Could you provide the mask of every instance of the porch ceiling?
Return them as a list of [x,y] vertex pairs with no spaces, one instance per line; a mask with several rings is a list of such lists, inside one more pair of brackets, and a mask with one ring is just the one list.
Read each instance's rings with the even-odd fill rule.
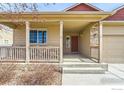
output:
[[[64,31],[69,31],[73,32],[78,31],[76,32],[80,31],[86,26],[92,22],[82,21],[64,21]],[[31,22],[31,25],[29,26],[34,27],[40,27],[38,26],[42,27],[40,26],[45,27],[50,25],[54,25],[59,26],[59,22],[54,22],[50,21],[52,22]],[[25,23],[23,22],[0,22],[0,24],[2,24],[14,29],[18,27],[22,27],[21,26],[25,27]]]
[[[50,22],[30,22],[30,27],[41,27],[41,26],[45,28],[46,26],[57,25],[59,26],[59,21],[54,21],[56,22],[52,21],[48,21]],[[25,27],[25,22],[0,22],[0,24],[7,26],[13,29],[15,29],[19,27],[20,28],[21,27]]]
[[90,24],[90,22],[78,21],[65,21],[64,24],[64,31],[71,31],[72,32],[77,31],[77,32],[82,30],[83,28],[89,24]]
[[7,26],[13,29],[17,28],[19,26],[25,26],[24,22],[0,22],[0,24]]

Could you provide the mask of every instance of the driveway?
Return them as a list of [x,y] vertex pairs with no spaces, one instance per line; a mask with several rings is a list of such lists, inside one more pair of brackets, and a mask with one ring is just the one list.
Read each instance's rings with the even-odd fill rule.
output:
[[63,74],[63,78],[62,76],[63,80],[62,78],[63,82],[62,80],[63,85],[124,85],[124,64],[108,64],[109,69],[108,72],[107,72],[104,74]]

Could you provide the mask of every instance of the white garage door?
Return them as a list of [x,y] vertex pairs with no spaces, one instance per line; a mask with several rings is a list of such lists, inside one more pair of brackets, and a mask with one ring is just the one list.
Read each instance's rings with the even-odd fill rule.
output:
[[124,63],[124,36],[122,35],[123,36],[119,35],[110,35],[112,36],[107,35],[105,36],[103,36],[103,62],[119,63]]

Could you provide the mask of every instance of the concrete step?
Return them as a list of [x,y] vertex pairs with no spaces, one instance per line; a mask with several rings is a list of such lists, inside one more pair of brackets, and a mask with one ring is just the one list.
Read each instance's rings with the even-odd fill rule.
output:
[[104,69],[100,67],[90,68],[73,68],[63,67],[63,73],[66,74],[104,74],[105,72],[105,70]]
[[62,67],[65,68],[63,67],[70,68],[101,68],[105,70],[106,71],[108,71],[108,64],[104,63],[65,63],[61,64]]

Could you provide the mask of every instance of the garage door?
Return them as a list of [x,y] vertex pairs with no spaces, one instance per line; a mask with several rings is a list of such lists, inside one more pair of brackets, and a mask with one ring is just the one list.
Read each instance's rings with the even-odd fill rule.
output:
[[124,36],[122,35],[123,36],[119,35],[113,35],[109,36],[111,35],[105,35],[107,36],[103,36],[103,62],[119,63],[124,63]]

